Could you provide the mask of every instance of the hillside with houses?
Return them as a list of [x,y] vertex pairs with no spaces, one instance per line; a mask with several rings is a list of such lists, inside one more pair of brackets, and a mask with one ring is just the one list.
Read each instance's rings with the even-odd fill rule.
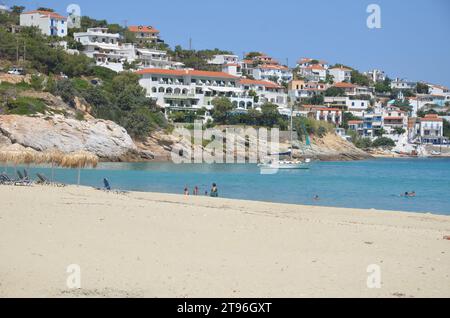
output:
[[[123,26],[82,16],[80,28],[70,28],[68,18],[48,8],[27,11],[21,6],[0,9],[0,96],[0,115],[61,116],[84,121],[99,119],[113,122],[123,127],[141,149],[149,147],[156,153],[155,145],[167,150],[164,139],[169,139],[170,131],[176,125],[190,126],[197,120],[201,120],[205,127],[236,125],[289,128],[291,115],[295,126],[302,127],[312,137],[316,146],[332,138],[335,145],[337,137],[349,158],[358,159],[366,157],[361,149],[374,156],[450,156],[450,90],[438,83],[408,81],[399,75],[389,76],[381,69],[362,71],[336,61],[331,63],[319,57],[300,57],[295,66],[285,65],[266,53],[251,50],[242,56],[221,49],[195,50],[170,45],[162,39],[163,31],[143,20],[142,25]],[[57,110],[43,97],[44,93],[58,97],[65,106]],[[306,137],[301,129],[296,129],[299,142]],[[328,159],[343,159],[328,153]],[[348,150],[351,142],[355,150]]]

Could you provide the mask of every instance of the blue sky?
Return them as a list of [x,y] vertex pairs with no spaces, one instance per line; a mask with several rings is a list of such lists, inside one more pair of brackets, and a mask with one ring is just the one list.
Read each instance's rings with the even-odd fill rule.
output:
[[[79,3],[83,14],[96,18],[104,18],[111,22],[123,24],[127,20],[128,25],[134,24],[153,25],[161,31],[162,38],[172,47],[178,44],[187,47],[191,37],[194,49],[217,48],[231,50],[240,55],[244,52],[253,51],[262,51],[286,63],[287,58],[291,67],[299,57],[313,57],[327,60],[331,63],[342,63],[364,71],[374,67],[385,70],[390,77],[403,77],[412,80],[422,80],[450,86],[450,0],[323,0],[319,1],[287,0],[229,0],[225,1],[209,0],[139,0],[117,1],[95,0],[52,0],[26,1],[0,0],[10,5],[15,4],[24,5],[29,9],[34,9],[38,6],[51,7],[62,14],[70,3]],[[373,2],[381,7],[382,29],[369,29],[366,25],[368,14],[365,9]]]

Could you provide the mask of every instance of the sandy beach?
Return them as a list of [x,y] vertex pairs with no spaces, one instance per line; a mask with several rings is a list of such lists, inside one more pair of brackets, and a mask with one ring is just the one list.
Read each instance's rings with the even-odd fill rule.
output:
[[[0,186],[0,297],[272,297],[450,297],[450,242],[443,237],[450,234],[450,217],[425,214],[315,207],[148,193],[108,193],[85,187],[22,187]],[[81,271],[81,289],[69,289],[66,282],[70,274],[66,272],[70,264],[78,264]],[[368,288],[367,281],[370,274],[366,271],[370,265],[380,266],[381,288]]]

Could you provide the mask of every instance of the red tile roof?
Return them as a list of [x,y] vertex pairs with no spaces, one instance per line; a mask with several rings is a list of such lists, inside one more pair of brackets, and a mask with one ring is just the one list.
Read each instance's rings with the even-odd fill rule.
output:
[[130,32],[134,32],[139,33],[137,32],[148,33],[160,33],[159,30],[156,29],[151,26],[129,26],[128,29]]
[[285,70],[289,69],[285,66],[278,65],[266,64],[262,64],[264,65],[260,65],[255,68],[266,69],[275,69]]
[[279,85],[272,82],[266,81],[257,80],[245,79],[241,79],[239,83],[242,85],[256,85],[263,86],[269,88],[281,88],[283,87]]
[[355,88],[356,86],[350,83],[344,82],[338,82],[333,85],[334,87],[343,88]]
[[349,125],[360,124],[364,122],[361,120],[350,120],[352,121],[348,121],[348,122]]
[[421,121],[436,122],[443,122],[443,119],[441,118],[436,114],[429,114],[425,115],[425,117],[420,119]]
[[334,70],[338,70],[347,71],[351,71],[351,69],[344,67],[340,66],[342,67],[334,67],[330,69]]
[[66,20],[66,17],[62,16],[57,13],[48,11],[38,10],[35,10],[26,12],[22,13],[24,14],[34,14],[38,13],[42,15],[43,16],[45,16],[57,19],[62,19]]
[[134,72],[139,75],[150,74],[168,75],[177,76],[186,76],[207,77],[223,78],[232,79],[238,79],[238,77],[222,72],[198,71],[200,70],[170,70],[166,69],[148,68],[150,69],[145,69]]
[[311,65],[307,67],[306,68],[306,69],[321,70],[325,70],[325,68],[318,64],[314,64],[312,65]]

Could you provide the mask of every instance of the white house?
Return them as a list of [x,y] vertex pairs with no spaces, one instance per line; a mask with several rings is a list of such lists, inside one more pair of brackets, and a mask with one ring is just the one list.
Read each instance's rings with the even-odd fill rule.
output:
[[306,113],[306,116],[313,118],[320,121],[324,121],[328,122],[337,126],[341,125],[343,120],[343,111],[338,108],[330,108],[321,106],[311,105],[303,105],[301,113]]
[[239,60],[239,58],[237,55],[225,54],[221,54],[219,55],[215,55],[212,59],[207,62],[210,64],[217,65],[234,64],[238,64]]
[[291,101],[295,101],[299,102],[303,98],[309,98],[313,96],[323,94],[324,91],[330,87],[330,85],[325,83],[315,82],[311,81],[307,82],[303,80],[294,80],[289,83],[288,88],[288,94],[291,99]]
[[443,139],[443,119],[436,114],[429,114],[420,119],[420,134],[421,142],[427,144],[441,144]]
[[405,90],[409,89],[410,90],[414,89],[416,87],[416,83],[414,82],[403,80],[405,79],[395,78],[391,83],[391,87],[392,89]]
[[58,14],[54,12],[45,11],[39,10],[35,10],[20,14],[20,26],[33,27],[38,27],[44,35],[50,36],[54,36],[63,37],[67,36],[67,18]]
[[450,97],[450,92],[448,88],[444,86],[440,85],[429,84],[429,94],[432,95],[448,97]]
[[369,78],[375,83],[379,82],[383,82],[386,78],[386,75],[384,71],[376,69],[374,69],[364,73],[364,75],[365,75]]
[[385,131],[389,134],[394,134],[394,130],[397,128],[402,128],[406,130],[408,127],[408,115],[397,107],[393,106],[388,106],[383,109],[383,127]]
[[222,66],[222,72],[235,76],[240,77],[244,74],[242,72],[242,68],[241,64],[235,63],[227,63]]
[[258,102],[255,102],[256,106],[260,106],[267,102],[275,104],[282,109],[287,107],[288,96],[283,87],[275,83],[268,81],[255,80],[245,79],[241,79],[239,82],[240,88],[248,95],[250,91],[254,91],[258,97]]
[[158,30],[152,26],[144,26],[140,25],[138,26],[130,26],[128,27],[128,31],[132,32],[135,36],[137,42],[141,45],[149,44],[154,43],[163,42],[160,38],[160,34],[159,30]]
[[290,82],[293,78],[293,73],[288,67],[280,65],[270,64],[264,64],[258,66],[253,69],[253,77],[257,80],[276,81],[279,85],[283,82]]
[[340,82],[350,82],[351,80],[351,78],[352,70],[348,68],[341,66],[342,67],[338,67],[330,68],[328,71],[331,76],[333,76],[333,79],[335,83]]
[[89,28],[86,32],[74,33],[74,39],[83,45],[84,49],[83,53],[96,60],[97,65],[105,67],[117,72],[123,71],[123,64],[126,62],[132,62],[136,60],[136,53],[134,45],[130,44],[119,44],[120,35],[109,33],[107,28]]
[[173,69],[178,69],[183,68],[184,64],[179,62],[175,62],[171,61],[167,55],[167,51],[155,50],[157,49],[152,49],[136,48],[136,59],[140,62],[139,67],[141,69],[150,68]]
[[254,108],[254,98],[250,96],[240,88],[239,78],[223,72],[215,72],[192,70],[172,70],[151,68],[137,71],[136,74],[141,75],[140,84],[146,90],[147,96],[155,100],[160,107],[165,109],[166,115],[173,111],[185,111],[189,110],[194,111],[204,108],[210,111],[213,107],[212,100],[217,97],[228,97],[238,109],[247,109]]
[[308,66],[299,68],[299,75],[305,78],[306,80],[311,81],[317,81],[315,82],[321,81],[325,81],[327,76],[327,69],[324,67],[318,64],[313,64]]
[[354,116],[362,118],[369,110],[370,104],[370,100],[352,99],[346,96],[343,97],[339,96],[334,97],[324,97],[324,104],[329,107],[338,108],[345,111],[352,113]]
[[319,65],[324,68],[327,69],[329,68],[329,63],[326,61],[317,59],[307,58],[302,58],[298,61],[297,62],[297,67],[300,68],[305,68],[314,65]]

